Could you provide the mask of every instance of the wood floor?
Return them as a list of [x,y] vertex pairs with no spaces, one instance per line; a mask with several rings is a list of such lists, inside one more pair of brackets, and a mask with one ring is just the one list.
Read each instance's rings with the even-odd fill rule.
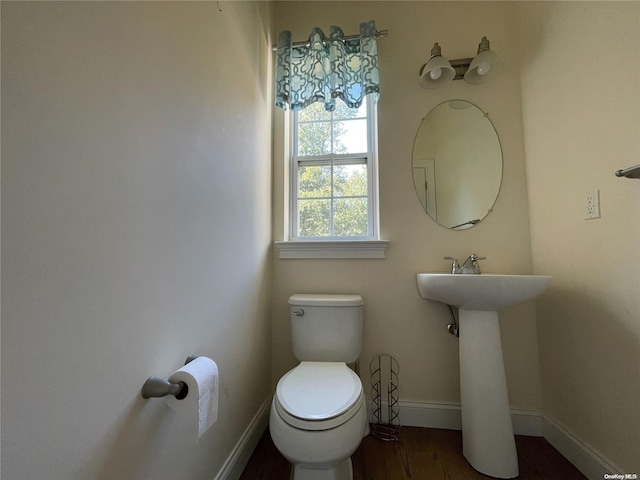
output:
[[[462,438],[461,431],[418,428],[412,427],[402,427],[400,431],[400,440],[396,442],[385,442],[370,435],[364,439],[352,458],[354,469],[354,480],[403,480],[407,479],[428,480],[469,480],[490,478],[475,471],[462,455]],[[586,478],[544,439],[539,437],[516,436],[516,441],[520,473],[519,480],[586,480]],[[267,429],[241,477],[241,480],[289,480],[290,466],[275,447]]]

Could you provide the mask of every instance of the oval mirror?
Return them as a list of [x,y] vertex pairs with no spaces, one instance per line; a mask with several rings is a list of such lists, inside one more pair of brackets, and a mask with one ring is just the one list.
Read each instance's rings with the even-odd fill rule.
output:
[[418,130],[414,144],[412,161],[414,185],[419,199],[426,212],[439,224],[445,227],[458,230],[469,228],[483,219],[492,209],[498,195],[502,179],[502,151],[497,133],[487,114],[473,104],[463,100],[449,100],[435,107],[423,120]]

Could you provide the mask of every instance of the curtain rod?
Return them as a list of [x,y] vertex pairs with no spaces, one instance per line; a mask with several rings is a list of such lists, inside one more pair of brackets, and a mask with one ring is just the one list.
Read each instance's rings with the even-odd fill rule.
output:
[[[375,36],[376,38],[381,37],[388,37],[388,30],[379,30],[381,31],[376,30]],[[342,40],[346,41],[360,38],[359,34],[352,35],[344,36]],[[300,41],[292,43],[292,47],[304,45],[308,45],[310,40],[303,40],[305,41]],[[272,50],[275,51],[277,50],[277,44],[272,45]],[[322,42],[327,44],[328,39]]]

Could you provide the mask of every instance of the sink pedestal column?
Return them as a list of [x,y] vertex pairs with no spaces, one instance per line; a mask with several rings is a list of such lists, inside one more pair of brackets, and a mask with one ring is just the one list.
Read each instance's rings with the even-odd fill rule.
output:
[[459,309],[459,336],[463,453],[472,466],[481,473],[498,478],[514,478],[518,476],[518,463],[508,397],[498,316],[497,311],[484,311]]

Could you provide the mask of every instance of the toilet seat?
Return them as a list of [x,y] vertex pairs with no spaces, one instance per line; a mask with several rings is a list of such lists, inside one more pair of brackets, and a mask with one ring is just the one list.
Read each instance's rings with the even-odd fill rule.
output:
[[291,426],[306,430],[324,430],[336,427],[348,421],[358,410],[361,406],[362,400],[362,386],[359,377],[343,362],[302,362],[296,367],[283,376],[278,383],[274,400],[275,407],[281,418]]

